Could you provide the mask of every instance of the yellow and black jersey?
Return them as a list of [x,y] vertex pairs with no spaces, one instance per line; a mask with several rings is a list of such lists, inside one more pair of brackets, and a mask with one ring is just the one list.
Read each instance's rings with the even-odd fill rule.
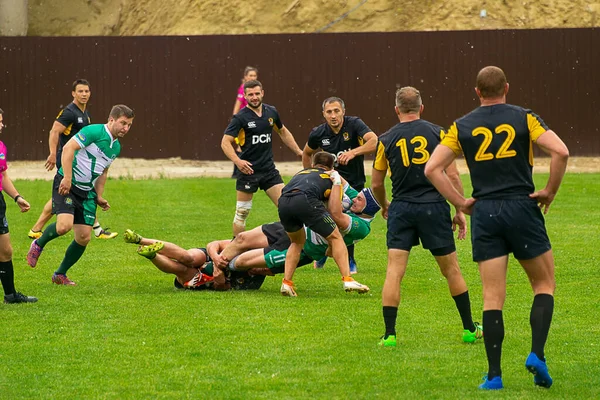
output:
[[444,133],[441,127],[424,120],[420,119],[412,121],[399,123],[379,137],[376,156],[373,166],[376,170],[384,171],[391,170],[392,192],[392,199],[410,202],[427,203],[445,201],[443,197],[435,188],[425,176],[424,171],[425,165],[435,148],[439,144]]
[[70,138],[76,135],[82,128],[91,124],[91,119],[87,109],[83,111],[74,103],[72,102],[60,112],[55,120],[67,128],[63,132],[59,137],[59,152]]
[[282,196],[288,194],[298,192],[302,192],[308,197],[318,199],[323,201],[329,198],[332,186],[332,182],[329,176],[323,168],[309,168],[298,172],[282,190]]
[[321,149],[335,156],[335,162],[334,166],[343,178],[347,180],[352,187],[357,188],[363,188],[365,183],[364,159],[363,155],[357,156],[345,165],[341,165],[337,163],[337,158],[343,153],[359,147],[364,144],[364,135],[372,131],[359,117],[348,116],[344,116],[344,122],[338,133],[335,133],[326,122],[316,127],[310,132],[307,144],[313,150]]
[[533,157],[533,144],[548,128],[542,119],[530,110],[508,104],[499,104],[490,106],[482,106],[454,122],[441,143],[458,154],[463,153],[470,171],[474,198],[504,198],[531,194],[535,189],[532,177]]
[[262,116],[260,117],[248,107],[242,108],[233,118],[223,134],[235,137],[242,150],[239,156],[242,160],[250,162],[255,173],[267,172],[275,168],[273,160],[272,143],[272,135],[273,131],[278,132],[283,126],[276,108],[272,106],[262,103]]

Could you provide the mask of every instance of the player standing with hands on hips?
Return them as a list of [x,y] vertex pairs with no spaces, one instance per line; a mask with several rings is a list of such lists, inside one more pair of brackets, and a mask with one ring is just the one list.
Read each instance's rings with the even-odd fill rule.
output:
[[[488,374],[479,389],[494,390],[503,388],[501,361],[502,346],[505,333],[503,317],[503,308],[506,297],[508,254],[512,252],[527,274],[534,296],[530,314],[532,338],[531,352],[526,359],[525,366],[534,376],[534,385],[548,388],[554,383],[549,374],[544,351],[553,315],[555,286],[554,259],[541,208],[546,213],[556,194],[566,170],[569,152],[562,140],[548,128],[542,119],[530,110],[505,103],[509,87],[504,72],[498,67],[488,66],[478,72],[475,90],[481,106],[454,122],[426,165],[425,174],[443,196],[457,208],[471,215],[473,259],[478,265],[483,287],[483,324],[485,328],[484,340],[488,362]],[[472,198],[467,199],[453,188],[444,171],[461,152],[467,163],[473,188]],[[532,177],[533,159],[533,142],[551,157],[549,178],[545,187],[536,192]]]

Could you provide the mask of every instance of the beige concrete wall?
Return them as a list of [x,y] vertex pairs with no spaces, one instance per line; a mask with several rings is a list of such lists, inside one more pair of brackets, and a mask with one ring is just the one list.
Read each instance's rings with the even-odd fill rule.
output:
[[28,0],[0,0],[0,36],[27,36],[28,20]]

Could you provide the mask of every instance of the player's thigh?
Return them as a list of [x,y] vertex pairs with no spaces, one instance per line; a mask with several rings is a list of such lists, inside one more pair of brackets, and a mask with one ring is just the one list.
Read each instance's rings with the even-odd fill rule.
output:
[[413,246],[417,246],[419,242],[417,227],[415,221],[416,216],[412,210],[411,203],[398,201],[392,201],[388,209],[387,230],[386,239],[388,249],[392,249],[410,251]]
[[506,226],[502,211],[504,200],[478,200],[474,205],[471,220],[471,237],[473,256],[473,261],[478,262],[489,260],[508,255],[511,251],[510,246],[505,237],[506,231]]
[[[241,174],[236,180],[237,201],[248,201],[252,198],[252,194],[258,191],[259,187],[258,177],[253,174],[251,175]],[[244,198],[240,199],[241,193],[250,194],[250,198]]]
[[506,236],[515,257],[519,260],[527,260],[535,258],[547,252],[552,248],[546,231],[544,218],[542,212],[537,204],[535,200],[527,198],[522,200],[509,200],[505,201],[502,212],[506,220],[507,229]]
[[306,208],[305,197],[301,192],[297,194],[281,196],[278,203],[278,213],[280,221],[286,232],[295,232],[302,228],[304,224],[302,217],[297,211],[299,207]]
[[281,194],[281,190],[284,186],[284,182],[278,170],[274,168],[273,170],[263,174],[259,178],[259,188],[267,193],[267,194],[276,205],[277,201]]
[[455,243],[452,228],[452,221],[450,211],[450,207],[446,201],[440,202],[417,204],[412,204],[418,214],[418,232],[423,248],[430,250],[436,256],[443,256],[451,253],[455,251]]
[[519,260],[519,262],[525,271],[527,275],[533,290],[536,295],[541,293],[550,294],[554,294],[556,284],[555,277],[555,267],[552,249],[548,251],[534,258],[526,260]]

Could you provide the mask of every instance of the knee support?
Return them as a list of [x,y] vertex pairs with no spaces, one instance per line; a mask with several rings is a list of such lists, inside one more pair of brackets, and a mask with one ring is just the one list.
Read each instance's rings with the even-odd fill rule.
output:
[[236,206],[236,210],[233,222],[236,225],[245,228],[247,218],[252,207],[252,200],[248,201],[237,201]]

